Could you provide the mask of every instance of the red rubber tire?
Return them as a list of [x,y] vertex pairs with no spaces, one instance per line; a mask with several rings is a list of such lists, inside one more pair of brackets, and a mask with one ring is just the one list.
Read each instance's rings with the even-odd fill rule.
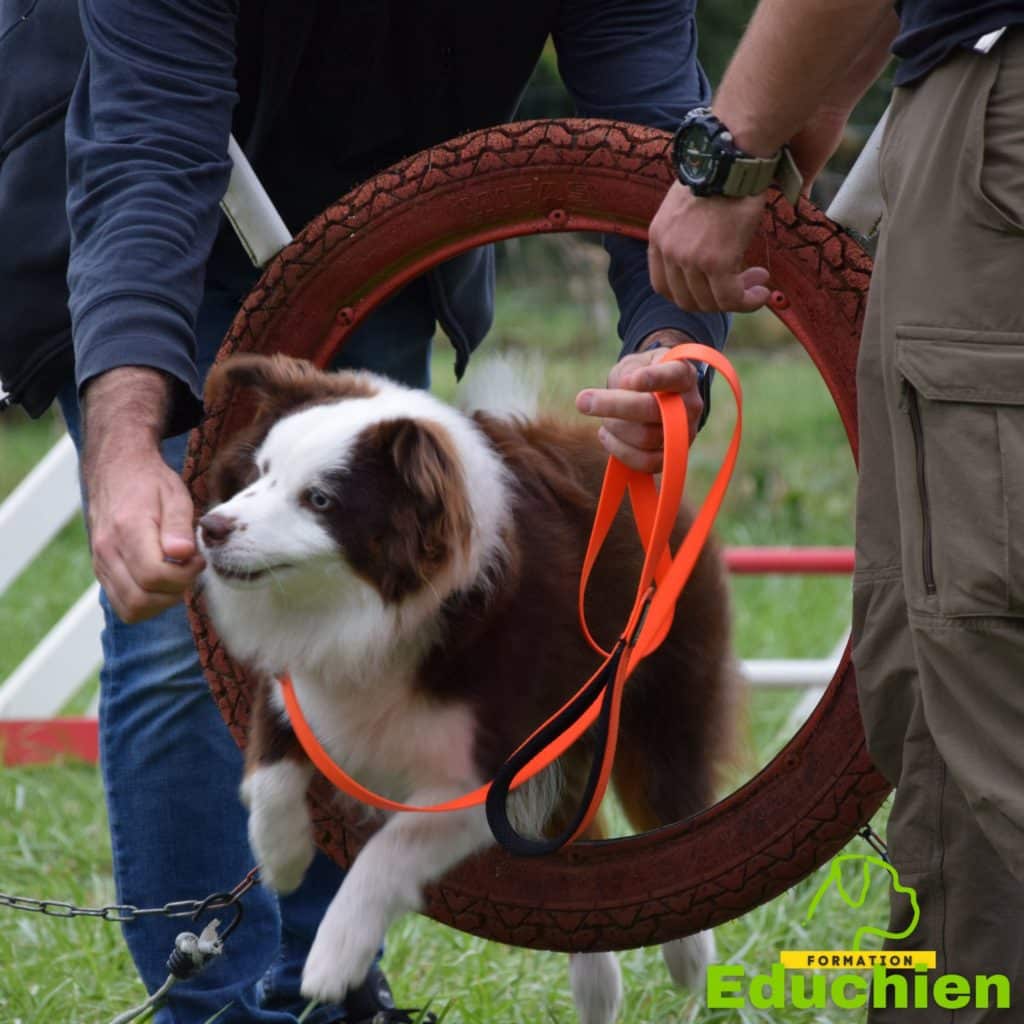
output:
[[[464,863],[428,892],[427,911],[433,918],[468,932],[514,945],[563,951],[597,951],[660,943],[730,920],[783,892],[834,855],[874,813],[890,790],[866,752],[848,649],[814,714],[772,762],[738,790],[696,818],[636,837],[575,846],[550,857],[519,861],[497,849]],[[410,157],[350,192],[320,215],[271,263],[237,315],[219,353],[281,351],[324,364],[371,309],[401,285],[444,259],[482,243],[531,233],[578,230],[616,232],[641,239],[670,182],[666,132],[593,119],[526,122],[477,131]],[[854,241],[804,198],[795,209],[775,195],[750,256],[771,269],[774,308],[811,355],[831,392],[856,456],[855,362],[872,261]],[[251,690],[245,674],[224,651],[198,597],[188,600],[193,632],[211,690],[237,742],[244,747]],[[225,395],[193,433],[184,474],[198,509],[207,503],[205,472],[221,439],[245,410]],[[350,863],[369,834],[368,827],[334,812],[330,785],[318,777],[311,791],[318,844],[342,865]]]

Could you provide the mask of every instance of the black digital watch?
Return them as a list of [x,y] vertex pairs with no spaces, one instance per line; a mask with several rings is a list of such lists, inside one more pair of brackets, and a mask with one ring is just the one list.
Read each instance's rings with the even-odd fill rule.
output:
[[698,196],[723,196],[736,198],[760,194],[775,182],[792,203],[796,203],[803,181],[786,146],[770,158],[761,158],[750,155],[737,146],[731,132],[708,108],[695,108],[685,117],[675,134],[672,145],[672,160],[678,180]]

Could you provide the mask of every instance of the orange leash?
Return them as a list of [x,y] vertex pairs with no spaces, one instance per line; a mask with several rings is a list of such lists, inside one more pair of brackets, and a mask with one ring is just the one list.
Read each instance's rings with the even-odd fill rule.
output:
[[[531,734],[513,753],[492,781],[455,799],[422,807],[391,800],[363,786],[336,764],[317,739],[302,712],[288,674],[280,679],[285,706],[293,729],[307,755],[323,775],[340,790],[371,806],[391,811],[440,813],[465,809],[485,803],[495,838],[514,852],[529,855],[547,853],[579,837],[592,822],[607,787],[615,756],[618,723],[624,686],[637,664],[659,647],[672,625],[676,603],[699,557],[725,495],[737,460],[742,428],[742,392],[735,370],[723,354],[702,344],[686,343],[668,350],[662,360],[701,360],[714,367],[729,384],[737,405],[736,423],[723,462],[702,506],[677,552],[673,556],[669,541],[684,490],[689,452],[688,417],[680,394],[656,392],[664,433],[663,469],[660,488],[650,474],[632,470],[612,456],[609,460],[581,573],[579,593],[580,624],[590,645],[604,658],[602,665],[567,703]],[[605,739],[588,781],[586,803],[565,835],[549,840],[526,839],[514,831],[504,812],[508,793],[554,762],[595,723]],[[605,650],[593,639],[585,619],[584,598],[590,575],[617,512],[628,492],[645,556],[631,613],[611,653]]]

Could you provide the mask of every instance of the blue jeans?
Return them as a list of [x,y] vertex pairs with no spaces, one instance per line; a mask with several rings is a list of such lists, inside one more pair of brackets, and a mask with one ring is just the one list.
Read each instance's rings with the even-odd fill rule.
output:
[[[100,748],[118,901],[142,907],[160,906],[171,900],[198,898],[233,887],[254,865],[247,841],[246,813],[238,798],[243,760],[213,701],[199,664],[183,603],[146,622],[130,625],[121,622],[101,594],[105,621],[100,706]],[[201,1024],[222,1011],[216,1024],[294,1024],[306,1002],[298,993],[302,967],[324,910],[343,879],[343,872],[319,852],[299,889],[285,898],[257,886],[245,897],[243,920],[227,941],[224,954],[196,978],[176,985],[155,1020],[160,1024]],[[373,316],[346,345],[339,364],[378,370],[417,386],[429,385],[429,352],[434,323],[424,282],[416,282]],[[166,961],[178,932],[198,929],[187,920],[149,917],[123,925],[126,941],[147,991],[154,991],[167,977]],[[197,322],[200,370],[205,375],[237,306],[237,295],[209,286]],[[71,384],[58,396],[72,437],[80,444],[80,416],[75,389]],[[162,454],[173,469],[181,471],[188,435],[165,441]],[[324,1024],[346,1019],[343,1006],[322,1006],[307,1021]],[[218,913],[224,929],[233,912]]]

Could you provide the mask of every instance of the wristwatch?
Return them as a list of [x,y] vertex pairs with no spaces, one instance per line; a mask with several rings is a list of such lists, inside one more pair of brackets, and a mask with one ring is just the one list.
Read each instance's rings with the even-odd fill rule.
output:
[[[698,426],[698,430],[702,428],[707,420],[710,409],[710,392],[713,370],[705,361],[690,360],[697,372],[697,388],[702,398],[704,407]],[[691,339],[676,340],[665,337],[659,337],[657,332],[652,332],[637,350],[637,352],[646,352],[659,348],[670,349]]]
[[761,158],[750,155],[737,146],[730,131],[708,108],[695,108],[685,117],[675,134],[672,146],[672,159],[678,180],[698,196],[746,197],[762,193],[775,182],[790,202],[795,204],[804,183],[788,148],[784,145],[773,157]]

